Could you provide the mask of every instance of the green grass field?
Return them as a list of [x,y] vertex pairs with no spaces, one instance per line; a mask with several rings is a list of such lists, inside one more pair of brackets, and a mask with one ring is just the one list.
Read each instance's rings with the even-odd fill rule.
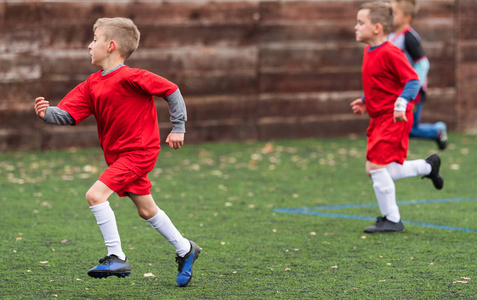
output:
[[[380,214],[376,202],[371,181],[364,172],[365,137],[349,138],[294,140],[266,142],[191,145],[177,151],[164,148],[150,177],[153,182],[153,197],[183,234],[203,248],[194,268],[194,278],[187,288],[178,288],[175,283],[176,267],[174,249],[149,224],[138,217],[134,206],[128,198],[111,197],[110,201],[116,215],[124,249],[132,265],[132,275],[126,278],[92,279],[85,272],[107,253],[99,229],[83,195],[106,167],[99,149],[43,152],[0,153],[0,258],[1,262],[0,299],[11,299],[329,299],[477,299],[476,250],[477,232],[477,136],[450,133],[450,146],[441,155],[445,185],[442,191],[435,190],[428,179],[412,178],[396,181],[397,201],[430,200],[423,203],[399,205],[403,221],[436,225],[435,227],[407,224],[405,233],[380,235],[363,234],[363,228],[374,222],[369,220],[349,219],[341,216],[375,217]],[[409,159],[424,158],[438,150],[434,142],[411,139]],[[332,205],[340,207],[313,211],[339,216],[286,213],[275,210]]]

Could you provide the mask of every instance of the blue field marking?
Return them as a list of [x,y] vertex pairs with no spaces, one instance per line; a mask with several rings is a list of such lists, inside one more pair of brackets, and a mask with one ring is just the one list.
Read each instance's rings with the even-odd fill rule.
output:
[[[350,215],[331,213],[326,213],[319,210],[347,209],[352,208],[373,207],[379,205],[376,203],[366,203],[364,204],[355,204],[335,205],[331,205],[310,207],[288,208],[283,208],[273,209],[277,212],[288,213],[303,214],[321,216],[339,218],[353,219],[371,221],[377,220],[375,217]],[[397,205],[413,205],[418,204],[441,203],[445,203],[469,201],[477,201],[477,197],[468,197],[466,198],[458,198],[430,199],[403,201],[397,201]],[[415,225],[440,229],[477,233],[477,230],[465,228],[440,225],[422,222],[402,221],[402,223],[410,225]]]

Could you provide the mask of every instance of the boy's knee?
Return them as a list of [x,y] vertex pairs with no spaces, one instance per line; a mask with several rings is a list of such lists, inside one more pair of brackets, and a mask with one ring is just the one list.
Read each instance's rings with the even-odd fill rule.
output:
[[371,171],[373,170],[368,167],[367,166],[365,170],[367,175],[371,178]]
[[381,165],[373,163],[372,163],[369,161],[367,161],[365,166],[366,172],[369,177],[371,177],[372,170],[373,171],[379,170],[387,167],[385,166],[387,165]]
[[107,201],[109,197],[113,192],[110,188],[103,183],[99,181],[97,181],[87,192],[85,196],[85,197],[91,207],[102,203]]
[[138,214],[142,219],[147,220],[148,220],[154,217],[154,216],[158,213],[149,209],[142,208],[138,208]]
[[88,190],[85,196],[86,199],[89,205],[90,206],[94,206],[102,203],[106,201],[108,199],[104,199],[97,193],[96,193],[90,189],[91,190]]

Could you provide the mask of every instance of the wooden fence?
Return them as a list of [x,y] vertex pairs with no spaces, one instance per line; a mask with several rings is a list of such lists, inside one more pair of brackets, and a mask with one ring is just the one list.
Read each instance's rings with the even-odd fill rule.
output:
[[[360,70],[364,45],[355,41],[354,30],[358,8],[363,1],[344,0],[340,1],[131,1],[60,2],[7,0],[0,3],[0,150],[45,149],[97,146],[95,119],[91,117],[75,128],[46,125],[36,118],[32,109],[34,97],[45,96],[54,106],[70,90],[98,69],[91,65],[87,46],[92,38],[92,25],[98,17],[124,16],[134,20],[141,32],[140,48],[126,62],[129,66],[148,69],[178,84],[186,100],[188,115],[186,141],[196,143],[206,142],[337,136],[351,134],[363,134],[370,119],[352,114],[348,103],[362,95]],[[422,37],[424,49],[431,63],[429,81],[430,91],[422,120],[430,122],[444,121],[452,131],[477,132],[477,107],[474,100],[477,88],[477,0],[420,0],[421,9],[413,25]],[[167,106],[162,99],[156,99],[162,138],[170,131]]]

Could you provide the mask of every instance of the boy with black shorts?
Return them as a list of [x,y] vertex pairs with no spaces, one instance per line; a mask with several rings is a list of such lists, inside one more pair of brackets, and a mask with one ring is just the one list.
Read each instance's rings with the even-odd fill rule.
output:
[[443,189],[443,178],[439,171],[441,161],[437,154],[433,154],[426,159],[406,161],[408,147],[409,135],[412,125],[412,113],[413,101],[419,89],[419,80],[418,76],[401,51],[391,43],[387,41],[387,34],[391,31],[393,23],[393,13],[390,5],[383,2],[369,2],[363,4],[358,11],[355,29],[357,41],[367,44],[364,51],[362,74],[364,97],[354,100],[351,104],[353,112],[360,115],[367,111],[371,119],[367,132],[367,143],[366,172],[371,177],[376,197],[383,217],[378,217],[375,224],[364,229],[368,233],[402,232],[404,228],[396,201],[394,180],[421,175],[431,179],[436,189]]
[[138,47],[140,33],[132,20],[125,18],[99,18],[93,26],[94,38],[88,47],[93,65],[102,69],[91,75],[66,95],[56,107],[52,106],[42,96],[35,99],[35,113],[46,123],[60,125],[77,125],[89,116],[94,115],[97,122],[98,136],[108,167],[100,177],[86,193],[86,198],[100,228],[109,254],[100,260],[100,264],[90,269],[88,273],[91,277],[100,278],[111,276],[124,277],[130,274],[130,265],[122,249],[115,216],[108,201],[109,196],[115,192],[122,197],[128,196],[136,206],[139,216],[148,222],[174,246],[177,254],[178,272],[176,279],[178,286],[186,286],[192,278],[192,267],[201,250],[195,243],[184,238],[172,223],[168,216],[157,206],[151,194],[151,183],[147,175],[153,169],[160,150],[160,141],[157,114],[153,96],[163,97],[168,103],[173,128],[166,141],[172,149],[180,149],[184,142],[186,111],[184,101],[177,85],[153,73],[140,69],[130,68],[123,63]]

